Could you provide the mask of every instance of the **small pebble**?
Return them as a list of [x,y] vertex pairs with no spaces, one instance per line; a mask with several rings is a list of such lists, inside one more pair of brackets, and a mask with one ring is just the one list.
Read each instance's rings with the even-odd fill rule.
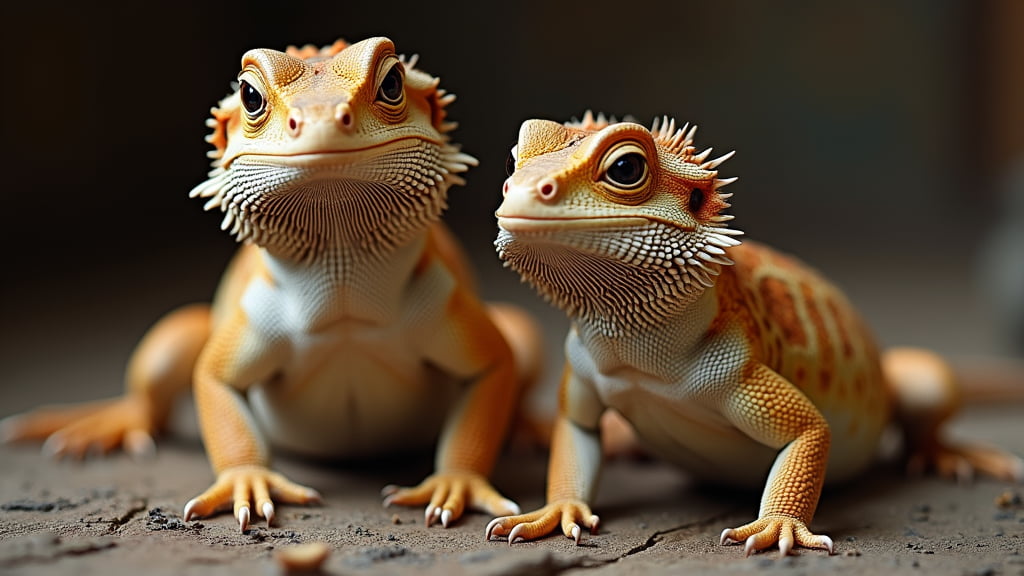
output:
[[1008,490],[998,496],[995,500],[995,505],[999,508],[1005,509],[1013,507],[1018,507],[1022,505],[1022,499],[1020,495],[1012,491]]
[[326,543],[320,542],[294,545],[278,548],[274,553],[275,560],[285,573],[317,572],[330,554],[330,548]]

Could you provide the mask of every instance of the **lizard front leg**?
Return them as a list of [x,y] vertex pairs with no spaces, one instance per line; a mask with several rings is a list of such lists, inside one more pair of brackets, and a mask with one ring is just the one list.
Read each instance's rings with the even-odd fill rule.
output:
[[744,542],[747,555],[777,544],[784,556],[796,545],[812,548],[823,548],[833,553],[833,542],[828,536],[812,534],[808,527],[814,515],[824,482],[831,437],[829,426],[818,410],[801,391],[768,367],[756,362],[746,373],[738,391],[728,396],[724,406],[725,415],[734,425],[754,439],[769,446],[781,449],[769,474],[763,495],[758,519],[741,527],[726,529],[722,532],[721,543]]
[[426,355],[431,361],[455,374],[469,373],[477,375],[448,416],[438,446],[434,473],[415,487],[386,486],[383,490],[384,505],[425,505],[425,523],[429,526],[439,521],[445,527],[459,518],[467,507],[494,514],[516,513],[520,510],[516,503],[502,496],[487,480],[503,447],[511,421],[519,405],[524,382],[518,373],[512,351],[480,301],[468,290],[460,289],[455,292],[447,307],[448,322],[428,340]]
[[217,478],[211,487],[187,503],[183,515],[186,522],[194,517],[204,517],[231,506],[242,532],[247,530],[253,509],[270,524],[275,513],[272,497],[284,502],[303,504],[320,501],[320,495],[313,489],[293,483],[282,475],[271,470],[269,448],[259,432],[241,392],[262,375],[269,374],[276,361],[273,347],[251,332],[246,331],[244,314],[239,311],[226,322],[226,328],[216,331],[200,356],[194,378],[194,394],[201,433],[208,457]]
[[494,536],[507,536],[509,544],[543,537],[560,527],[564,535],[579,544],[582,537],[582,527],[588,528],[592,534],[597,532],[600,518],[592,512],[588,502],[592,500],[599,474],[601,459],[601,444],[597,428],[587,430],[563,416],[559,416],[554,425],[549,466],[546,504],[539,509],[527,513],[495,518],[486,526],[485,537],[488,541]]
[[604,408],[592,387],[587,385],[567,366],[560,389],[559,414],[553,427],[547,484],[546,505],[529,513],[495,518],[486,527],[485,538],[490,540],[492,536],[507,536],[510,545],[520,541],[540,538],[560,527],[564,535],[579,544],[582,537],[582,526],[596,534],[600,518],[593,513],[589,505],[595,494],[602,461],[602,450],[599,424]]
[[133,457],[151,455],[155,450],[153,436],[164,428],[175,399],[189,388],[196,360],[207,339],[210,328],[210,309],[208,305],[196,304],[180,308],[163,317],[149,329],[132,353],[125,375],[126,390],[123,396],[83,404],[42,407],[27,413],[12,416],[0,422],[0,437],[7,441],[44,440],[43,451],[58,457],[81,458],[92,452],[106,453],[122,446]]

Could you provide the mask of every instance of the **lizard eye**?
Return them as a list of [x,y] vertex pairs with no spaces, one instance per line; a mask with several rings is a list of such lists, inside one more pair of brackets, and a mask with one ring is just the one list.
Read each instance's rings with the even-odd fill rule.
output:
[[514,146],[510,151],[510,152],[506,159],[506,164],[505,168],[507,176],[511,176],[515,170],[517,161],[516,156],[516,149]]
[[382,82],[378,90],[378,99],[388,104],[395,105],[402,101],[404,84],[401,66],[397,64],[389,69]]
[[612,156],[606,167],[604,178],[610,184],[618,188],[629,190],[639,188],[646,180],[648,169],[646,159],[642,153],[627,148],[623,153]]
[[241,79],[239,87],[240,96],[243,106],[250,117],[255,117],[263,113],[266,108],[266,101],[263,95],[251,83]]
[[613,145],[605,153],[596,174],[596,179],[601,186],[615,201],[630,204],[642,202],[648,195],[653,172],[648,162],[649,153],[641,142],[630,139]]

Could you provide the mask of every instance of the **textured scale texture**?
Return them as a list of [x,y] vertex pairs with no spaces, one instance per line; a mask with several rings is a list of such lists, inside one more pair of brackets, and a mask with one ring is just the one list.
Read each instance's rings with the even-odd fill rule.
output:
[[417,68],[415,59],[398,55],[391,40],[379,36],[351,44],[341,40],[330,46],[246,51],[234,90],[213,108],[209,119],[212,171],[190,194],[223,213],[222,228],[242,244],[210,304],[189,305],[156,322],[130,358],[126,396],[84,407],[46,408],[13,417],[2,423],[5,438],[15,440],[45,439],[44,448],[59,456],[80,457],[96,447],[105,452],[122,445],[133,454],[153,450],[152,434],[163,428],[175,396],[192,386],[203,442],[217,480],[184,507],[185,520],[230,508],[243,531],[257,515],[273,521],[276,502],[307,504],[320,498],[315,490],[294,483],[271,469],[271,453],[281,449],[318,458],[349,459],[436,448],[436,471],[416,487],[385,486],[383,503],[425,506],[424,523],[449,525],[471,507],[495,514],[518,512],[518,507],[495,490],[487,479],[502,447],[523,391],[536,375],[540,337],[531,319],[513,306],[481,302],[461,249],[440,220],[450,187],[477,161],[449,140],[455,124],[446,119],[446,108],[455,98],[439,87],[439,79]]
[[729,227],[727,186],[736,178],[719,178],[718,168],[732,153],[709,161],[710,149],[698,153],[694,145],[695,127],[680,127],[665,117],[650,128],[586,113],[581,121],[527,120],[521,127],[497,216],[499,231],[495,244],[501,260],[572,320],[565,347],[567,360],[551,442],[546,505],[537,511],[493,519],[485,537],[506,536],[510,543],[540,537],[558,529],[579,543],[584,526],[596,532],[599,520],[590,509],[602,460],[601,433],[610,413],[625,418],[645,450],[683,466],[694,475],[715,483],[765,487],[757,520],[722,532],[722,543],[743,542],[747,553],[777,546],[784,555],[797,546],[834,550],[832,540],[809,529],[824,483],[850,480],[870,467],[885,429],[896,421],[903,427],[910,461],[952,476],[978,470],[1008,480],[1022,480],[1024,462],[994,447],[950,445],[941,440],[939,426],[955,409],[960,396],[948,365],[932,352],[915,349],[878,350],[873,335],[841,291],[809,266],[755,241],[739,241],[740,232]]

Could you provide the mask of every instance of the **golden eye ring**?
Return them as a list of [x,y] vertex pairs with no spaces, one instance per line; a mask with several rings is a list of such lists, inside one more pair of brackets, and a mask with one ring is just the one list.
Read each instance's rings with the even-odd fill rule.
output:
[[611,148],[605,155],[601,163],[599,171],[599,179],[604,188],[612,197],[621,201],[642,201],[643,192],[648,189],[651,178],[651,171],[646,150],[640,144],[632,142],[626,142]]
[[262,128],[269,117],[270,103],[267,97],[263,81],[259,74],[251,69],[246,69],[238,76],[238,93],[245,123],[246,130],[250,132],[258,131]]
[[383,76],[377,91],[377,100],[389,106],[398,106],[402,103],[404,96],[404,79],[403,68],[400,62],[396,61]]

